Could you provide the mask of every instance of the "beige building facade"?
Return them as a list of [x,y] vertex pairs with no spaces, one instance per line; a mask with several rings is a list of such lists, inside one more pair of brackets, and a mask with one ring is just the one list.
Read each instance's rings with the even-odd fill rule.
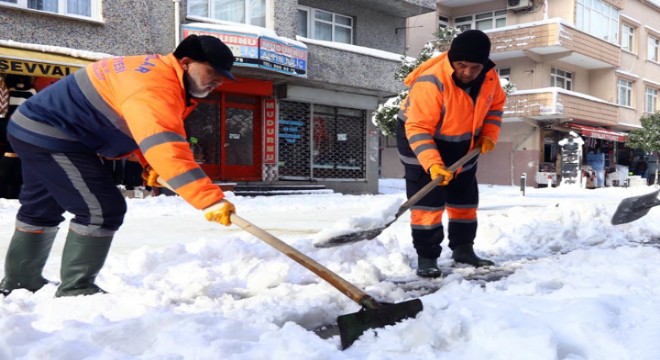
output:
[[[497,65],[500,76],[515,85],[516,90],[508,96],[500,138],[496,150],[480,160],[478,176],[482,184],[516,185],[524,172],[529,186],[544,186],[557,183],[561,168],[559,142],[572,131],[580,135],[585,142],[581,167],[588,165],[586,153],[605,153],[605,172],[613,171],[617,165],[626,165],[633,172],[634,162],[644,156],[625,147],[626,133],[641,127],[639,119],[646,114],[660,111],[660,0],[439,0],[435,19],[427,17],[408,19],[407,53],[411,57],[418,53],[425,42],[434,38],[433,34],[439,27],[448,26],[485,30],[492,40],[491,58]],[[399,177],[403,170],[389,157],[396,156],[396,149],[389,146],[387,138],[384,145],[382,177]]]

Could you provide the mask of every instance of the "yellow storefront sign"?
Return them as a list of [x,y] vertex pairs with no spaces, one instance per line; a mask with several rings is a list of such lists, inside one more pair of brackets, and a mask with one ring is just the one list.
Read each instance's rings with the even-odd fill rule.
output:
[[0,46],[0,73],[4,73],[40,77],[40,76],[47,77],[62,78],[74,72],[95,60],[76,57],[64,54],[59,54],[30,49],[22,49],[5,46]]
[[17,59],[9,59],[0,57],[0,72],[22,75],[35,76],[40,76],[60,78],[64,77],[74,72],[80,68],[64,65],[43,63]]

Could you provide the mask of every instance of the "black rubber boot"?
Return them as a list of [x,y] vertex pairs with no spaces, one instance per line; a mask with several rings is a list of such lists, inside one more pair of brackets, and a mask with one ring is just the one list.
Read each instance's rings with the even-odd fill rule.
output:
[[0,294],[7,296],[15,289],[26,289],[34,293],[50,282],[42,276],[42,272],[47,260],[53,244],[58,228],[56,227],[43,228],[37,232],[28,232],[16,229],[9,245],[6,257],[5,266],[5,273],[4,277],[0,283]]
[[442,274],[437,264],[437,259],[426,258],[424,257],[418,256],[418,266],[417,275],[421,277],[428,278],[434,278],[441,277]]
[[57,297],[87,295],[97,294],[106,292],[95,284],[95,279],[103,266],[108,254],[113,236],[96,237],[92,236],[80,235],[69,229],[62,256],[61,275],[61,283],[55,295]]
[[465,244],[463,245],[459,245],[457,248],[453,249],[452,257],[455,262],[460,263],[468,264],[476,267],[491,266],[495,263],[486,259],[479,258],[475,253],[472,244]]

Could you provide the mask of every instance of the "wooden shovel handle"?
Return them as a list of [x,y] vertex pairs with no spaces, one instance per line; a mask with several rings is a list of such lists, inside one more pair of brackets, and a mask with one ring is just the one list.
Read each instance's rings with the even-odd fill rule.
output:
[[264,230],[235,214],[231,214],[231,219],[232,223],[240,227],[289,257],[317,275],[329,283],[357,303],[368,308],[373,308],[369,304],[373,302],[373,298],[357,287],[311,258]]
[[[234,213],[230,217],[232,223],[238,226],[247,232],[253,235],[300,264],[320,277],[357,303],[369,309],[377,308],[381,306],[375,299],[354,285],[306,255],[264,230],[244,219]],[[170,190],[174,191],[165,180],[159,177],[156,181]]]
[[[415,204],[425,196],[439,184],[443,181],[444,177],[440,175],[439,177],[430,182],[412,196],[405,203],[401,205],[395,217],[397,218],[404,213],[411,207]],[[459,159],[448,168],[449,171],[454,172],[457,170],[470,160],[480,153],[480,148],[475,148]]]

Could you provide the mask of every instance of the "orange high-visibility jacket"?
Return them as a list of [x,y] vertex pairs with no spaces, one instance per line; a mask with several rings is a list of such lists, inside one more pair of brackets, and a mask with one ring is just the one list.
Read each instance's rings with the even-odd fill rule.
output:
[[110,58],[96,62],[55,83],[33,97],[16,111],[10,122],[9,130],[12,136],[47,149],[66,151],[91,151],[110,158],[125,157],[135,152],[141,159],[142,164],[151,166],[176,192],[195,208],[202,209],[210,206],[225,198],[222,190],[210,180],[196,162],[186,139],[183,120],[194,108],[187,95],[184,84],[184,70],[176,58],[170,54],[165,56],[159,55],[146,55]]
[[[500,85],[499,78],[491,63],[487,65],[485,77],[475,103],[466,91],[455,85],[452,76],[454,71],[445,53],[423,63],[406,78],[404,83],[410,87],[410,92],[401,105],[399,116],[399,126],[403,126],[405,137],[399,136],[398,145],[401,159],[405,164],[420,165],[427,171],[433,164],[450,165],[474,147],[475,140],[480,136],[486,136],[497,142],[499,135],[506,96]],[[463,171],[473,166],[476,159],[463,166]]]

